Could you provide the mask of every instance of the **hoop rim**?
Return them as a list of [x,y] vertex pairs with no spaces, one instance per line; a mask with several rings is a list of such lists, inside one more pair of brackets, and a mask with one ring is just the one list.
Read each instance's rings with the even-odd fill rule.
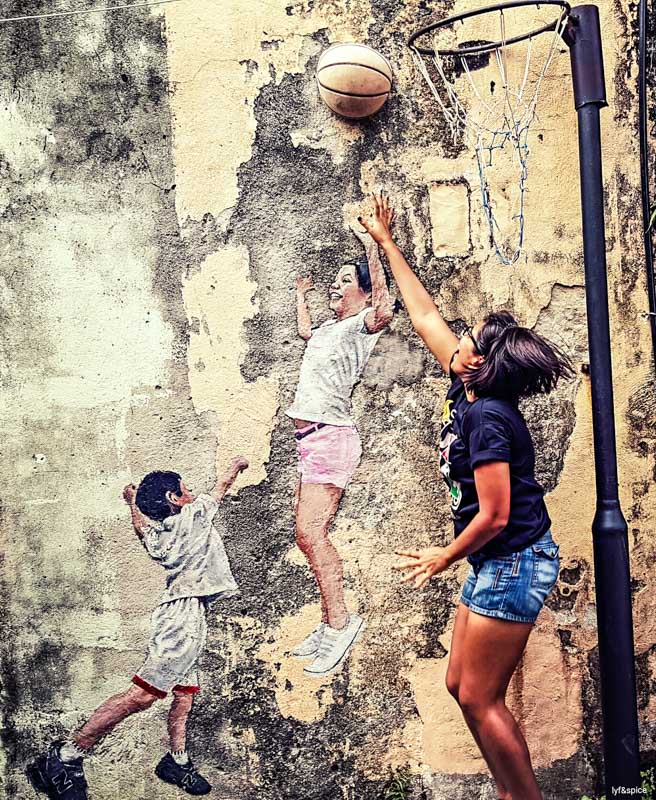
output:
[[567,17],[571,12],[571,7],[567,0],[511,0],[491,6],[487,6],[447,17],[432,23],[412,33],[407,42],[408,47],[423,55],[433,56],[437,55],[442,56],[446,55],[455,56],[484,54],[493,51],[502,47],[520,42],[546,32],[555,30],[562,18],[563,14],[556,20],[532,31],[511,38],[503,42],[498,42],[453,49],[435,49],[415,46],[415,41],[419,38],[438,29],[469,18],[510,8],[530,6],[551,5],[561,7]]

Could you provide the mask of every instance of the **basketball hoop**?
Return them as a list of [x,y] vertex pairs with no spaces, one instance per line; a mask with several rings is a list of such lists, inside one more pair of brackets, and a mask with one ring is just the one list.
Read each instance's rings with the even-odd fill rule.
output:
[[[556,53],[571,10],[566,0],[513,0],[505,3],[461,13],[432,23],[413,33],[407,42],[419,72],[429,87],[448,126],[454,143],[463,139],[475,152],[483,207],[488,224],[491,244],[503,264],[512,265],[521,255],[524,243],[524,213],[528,174],[529,130],[536,116],[536,109],[542,82]],[[513,220],[514,236],[498,223],[490,181],[502,156],[510,158],[518,172],[519,196],[509,217]],[[483,40],[444,44],[439,36],[457,37],[456,24],[494,13],[499,13],[499,35],[496,41]],[[559,9],[558,17],[526,33],[507,36],[507,16],[511,10],[527,7],[539,8],[552,5]],[[489,81],[489,89],[475,83],[472,73],[488,64],[493,57],[501,80],[501,89],[495,98],[496,81]],[[509,68],[508,48],[526,42],[526,56],[520,71],[513,77]],[[539,35],[552,33],[541,68],[531,70],[536,48],[534,41]],[[510,88],[514,79],[516,88]]]

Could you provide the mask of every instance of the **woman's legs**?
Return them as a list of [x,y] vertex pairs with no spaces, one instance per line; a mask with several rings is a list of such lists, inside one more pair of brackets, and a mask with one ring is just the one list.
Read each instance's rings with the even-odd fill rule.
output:
[[342,560],[328,537],[328,530],[337,510],[343,492],[342,488],[329,484],[302,483],[298,481],[296,507],[296,540],[299,547],[306,557],[315,576],[320,590],[324,620],[330,627],[338,629],[346,626],[348,622],[348,612],[346,608],[344,597]]
[[529,752],[524,738],[514,718],[505,704],[505,695],[509,681],[521,657],[533,625],[489,617],[468,611],[460,645],[460,677],[457,691],[458,701],[466,721],[500,787],[518,800],[543,800],[532,767]]
[[[463,603],[459,603],[456,614],[446,677],[446,685],[450,694],[459,702],[459,691],[462,667],[462,654],[465,641],[465,635],[469,611],[468,607]],[[512,800],[511,796],[500,778],[486,753],[482,742],[476,731],[472,730],[474,738],[489,768],[496,785],[499,800]]]

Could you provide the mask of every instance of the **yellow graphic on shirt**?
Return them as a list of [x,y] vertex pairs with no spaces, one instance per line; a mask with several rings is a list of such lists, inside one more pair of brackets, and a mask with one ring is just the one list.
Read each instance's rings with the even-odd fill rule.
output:
[[443,475],[446,481],[448,487],[451,500],[451,509],[453,513],[459,508],[462,498],[461,484],[450,476],[450,462],[449,458],[451,445],[458,439],[457,435],[453,432],[453,422],[457,413],[455,408],[452,408],[453,404],[453,400],[447,399],[444,404],[441,419],[442,426],[441,428],[439,448],[440,456],[440,471]]

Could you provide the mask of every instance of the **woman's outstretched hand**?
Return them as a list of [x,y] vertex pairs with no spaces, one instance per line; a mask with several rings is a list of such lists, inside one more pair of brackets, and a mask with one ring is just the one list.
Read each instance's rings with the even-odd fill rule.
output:
[[414,588],[417,589],[424,585],[429,579],[447,569],[452,563],[447,556],[443,547],[431,547],[418,550],[404,551],[396,551],[397,555],[403,556],[408,559],[393,566],[394,570],[407,571],[406,575],[402,578],[402,582],[409,582],[414,580]]
[[391,227],[395,216],[395,210],[389,206],[389,197],[381,193],[380,195],[372,194],[373,202],[373,212],[367,216],[359,216],[358,221],[377,244],[382,245],[392,241]]

